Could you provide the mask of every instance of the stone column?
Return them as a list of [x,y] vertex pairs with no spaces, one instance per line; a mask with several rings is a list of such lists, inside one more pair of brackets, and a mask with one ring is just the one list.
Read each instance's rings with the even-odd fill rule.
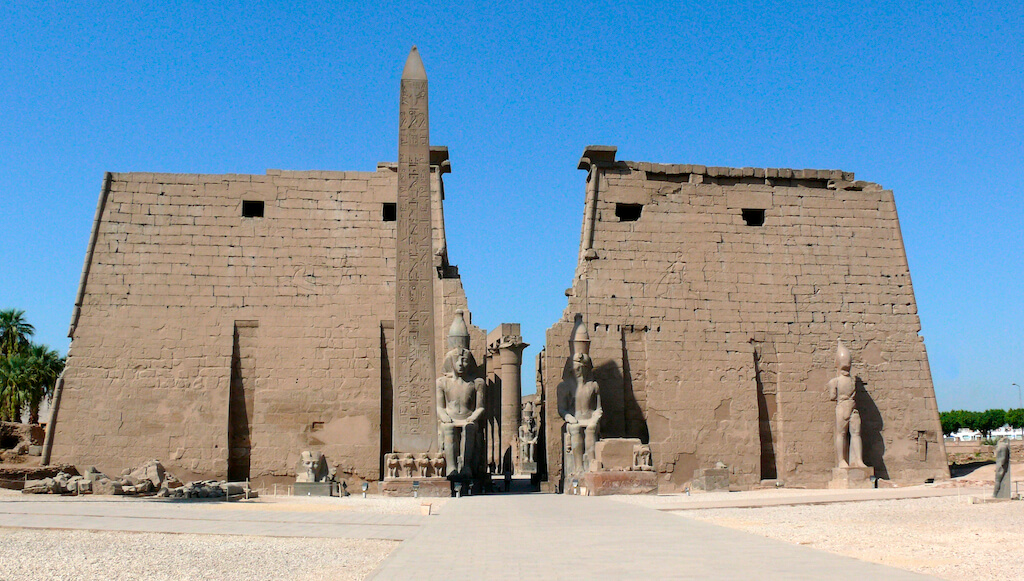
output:
[[522,341],[519,324],[505,323],[489,335],[489,347],[498,352],[498,360],[501,366],[500,439],[500,452],[501,464],[498,470],[504,474],[511,474],[515,468],[516,443],[520,421],[522,393],[521,378],[521,354],[528,345]]
[[436,447],[437,423],[434,398],[435,368],[434,313],[434,296],[433,287],[436,270],[433,262],[427,79],[418,51],[414,46],[406,62],[400,85],[399,147],[396,239],[396,293],[395,334],[397,361],[394,387],[392,435],[393,452],[426,452]]

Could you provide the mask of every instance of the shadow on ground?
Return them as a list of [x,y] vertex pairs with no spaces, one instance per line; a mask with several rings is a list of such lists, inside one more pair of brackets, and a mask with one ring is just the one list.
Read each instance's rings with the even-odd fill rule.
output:
[[954,463],[950,465],[950,474],[952,478],[962,477],[970,474],[982,467],[994,464],[994,461],[990,460],[980,461],[959,464]]

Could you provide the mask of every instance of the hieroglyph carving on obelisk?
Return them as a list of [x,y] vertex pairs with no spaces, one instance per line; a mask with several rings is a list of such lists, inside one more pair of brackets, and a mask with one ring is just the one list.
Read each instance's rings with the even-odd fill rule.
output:
[[435,368],[434,345],[434,304],[433,281],[436,273],[433,264],[430,184],[427,76],[417,49],[413,47],[406,62],[401,79],[400,98],[397,221],[396,329],[397,373],[393,402],[393,447],[395,452],[425,452],[433,448],[437,437],[436,415],[434,397]]

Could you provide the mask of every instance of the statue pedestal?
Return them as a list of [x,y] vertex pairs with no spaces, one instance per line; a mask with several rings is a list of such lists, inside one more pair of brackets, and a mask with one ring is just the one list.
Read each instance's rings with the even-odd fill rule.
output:
[[695,490],[701,490],[709,492],[714,491],[728,491],[730,487],[730,473],[728,468],[716,468],[712,469],[702,469],[697,471],[697,475],[692,482],[692,485]]
[[871,479],[874,474],[874,468],[870,467],[846,467],[832,469],[832,479],[828,484],[828,489],[859,489],[874,488],[874,483]]
[[[402,477],[384,479],[379,490],[383,496],[398,497],[413,497],[415,488],[418,497],[452,497],[452,484],[446,477],[431,477],[419,478]],[[418,484],[414,489],[414,483]]]
[[537,473],[537,462],[520,462],[519,474],[532,475]]
[[[585,473],[580,480],[580,486],[586,488],[589,496],[597,496],[619,494],[656,494],[658,489],[657,473],[653,471],[597,471]],[[571,488],[567,488],[565,492],[572,493]]]
[[329,482],[295,482],[293,486],[293,496],[335,496],[334,491],[336,487],[335,483]]

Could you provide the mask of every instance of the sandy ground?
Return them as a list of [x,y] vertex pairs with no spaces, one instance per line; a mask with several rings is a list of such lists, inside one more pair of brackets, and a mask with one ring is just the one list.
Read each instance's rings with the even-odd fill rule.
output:
[[[429,501],[432,505],[432,512],[437,514],[450,499],[446,498],[393,498],[373,495],[363,498],[358,493],[345,498],[329,497],[308,497],[264,495],[259,498],[240,502],[202,501],[197,502],[210,507],[226,510],[262,510],[295,512],[350,511],[374,514],[421,514],[421,504]],[[116,496],[86,495],[79,497],[42,494],[36,495],[25,495],[18,491],[0,488],[0,502],[24,500],[62,502],[138,502],[138,499]],[[173,501],[154,499],[154,502],[173,503],[190,501]]]
[[[238,536],[18,529],[5,529],[0,522],[0,580],[28,581],[61,579],[148,580],[231,580],[248,581],[286,579],[363,580],[399,545],[397,541],[362,539],[279,538]],[[420,514],[420,504],[425,499],[370,497],[364,499],[356,495],[345,499],[331,498],[268,496],[255,501],[209,504],[210,508],[244,511],[252,510],[302,512],[349,511],[377,514]],[[0,502],[16,502],[23,499],[80,502],[111,501],[117,497],[87,496],[73,499],[47,495],[26,496],[16,491],[0,489]],[[448,499],[430,499],[437,513]],[[50,557],[39,560],[41,553]]]
[[[965,491],[963,496],[754,508],[705,509],[671,512],[683,518],[692,518],[822,550],[949,579],[996,580],[1024,579],[1024,569],[1020,555],[1021,533],[1024,529],[1024,501],[971,504],[973,497],[989,498],[996,467],[989,463],[957,478],[931,486],[935,488],[982,488]],[[778,490],[659,496],[613,497],[620,501],[658,508],[705,500],[827,496],[835,491],[782,489]],[[1014,482],[1024,482],[1024,464],[1013,462],[1010,473]]]
[[350,539],[310,539],[144,533],[10,529],[0,528],[0,579],[26,581],[62,579],[149,580],[173,580],[194,579],[235,581],[293,579],[333,579],[356,580],[365,578],[399,543],[395,541]]
[[968,496],[952,497],[743,509],[713,509],[672,512],[682,517],[697,519],[864,560],[929,574],[949,579],[999,580],[1024,578],[1019,550],[1021,531],[1024,527],[1024,500],[970,505]]
[[[964,496],[755,508],[705,509],[671,512],[681,518],[693,518],[856,558],[951,579],[993,580],[1024,579],[1018,548],[1024,524],[1024,501],[972,504],[968,500],[978,494],[965,492]],[[0,579],[227,579],[363,579],[399,544],[393,541],[349,539],[298,539],[228,536],[3,529],[0,522]],[[419,513],[421,500],[355,496],[345,499],[264,496],[256,502],[224,504],[226,510],[330,511],[339,510],[385,514]],[[831,491],[784,489],[775,490],[676,496],[615,497],[619,500],[655,508],[692,500],[712,499],[717,497],[746,498],[825,495]],[[979,484],[991,488],[991,467],[985,467],[945,485]],[[0,489],[0,502],[25,497],[19,493]],[[446,499],[432,499],[435,513],[443,510]],[[1014,481],[1024,477],[1024,466],[1014,465]],[[53,555],[52,559],[33,564],[38,553]],[[85,497],[77,501],[87,501],[101,497]]]

